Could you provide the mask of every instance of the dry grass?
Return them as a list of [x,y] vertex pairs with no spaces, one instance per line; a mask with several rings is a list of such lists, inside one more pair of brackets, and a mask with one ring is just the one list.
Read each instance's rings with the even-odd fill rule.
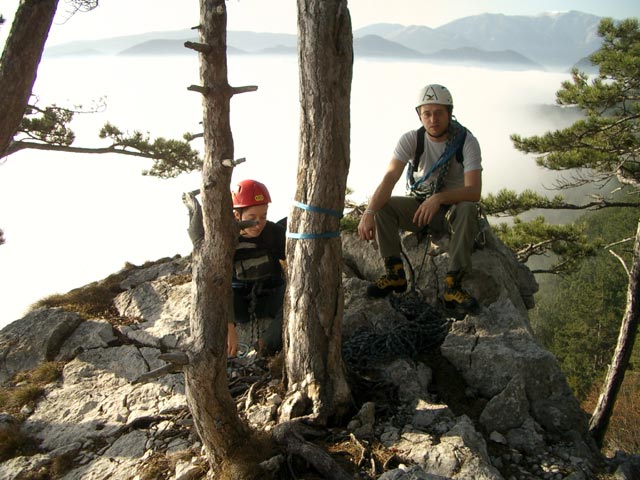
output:
[[64,294],[55,294],[44,298],[33,304],[30,308],[32,310],[39,308],[61,308],[65,310],[78,313],[85,318],[101,318],[109,320],[119,317],[118,313],[113,304],[113,300],[115,296],[123,291],[119,286],[119,282],[109,282],[105,284],[101,282],[96,283],[80,288],[72,290]]
[[[640,373],[630,370],[626,372],[624,381],[619,392],[607,432],[605,436],[603,452],[608,456],[612,456],[618,450],[633,454],[640,454]],[[591,413],[595,408],[600,392],[601,385],[599,384],[594,387],[581,407],[586,411]]]
[[64,365],[64,362],[46,362],[33,369],[17,373],[12,381],[13,384],[18,384],[23,382],[27,382],[32,384],[45,385],[58,380],[61,376]]
[[[173,478],[177,464],[180,460],[189,461],[197,454],[190,450],[181,451],[169,454],[157,452],[147,459],[144,464],[140,468],[136,477],[142,480],[156,480]],[[207,470],[206,465],[202,464],[197,478],[201,478]]]
[[23,433],[20,429],[20,424],[11,424],[11,425],[0,426],[0,462],[3,462],[17,456],[26,455],[34,455],[38,450],[36,446],[37,442]]
[[[99,318],[107,320],[114,325],[127,325],[135,323],[137,319],[121,317],[114,305],[113,301],[116,296],[125,290],[119,285],[134,272],[150,267],[156,264],[166,262],[170,258],[163,258],[153,262],[146,262],[142,265],[138,266],[128,263],[118,272],[109,276],[104,279],[70,291],[66,293],[47,296],[31,305],[30,310],[41,308],[61,308],[67,311],[76,312],[86,319],[93,318]],[[191,281],[191,274],[173,275],[169,279],[172,285],[179,285]]]
[[46,362],[31,370],[20,372],[5,386],[0,388],[0,408],[10,414],[17,415],[24,406],[33,406],[43,394],[45,385],[54,382],[60,378],[64,363],[60,362]]

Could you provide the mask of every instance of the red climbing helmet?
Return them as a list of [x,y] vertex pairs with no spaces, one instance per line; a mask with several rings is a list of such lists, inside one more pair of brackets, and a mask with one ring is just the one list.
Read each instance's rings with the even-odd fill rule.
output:
[[243,180],[237,184],[236,189],[232,192],[233,208],[243,208],[258,205],[267,204],[271,202],[271,197],[266,187],[263,183],[253,180]]

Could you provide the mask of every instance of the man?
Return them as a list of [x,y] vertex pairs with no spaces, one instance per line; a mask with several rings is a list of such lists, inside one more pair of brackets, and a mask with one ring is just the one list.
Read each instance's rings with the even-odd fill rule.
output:
[[[386,274],[368,287],[367,294],[372,297],[382,298],[392,292],[406,292],[407,282],[401,256],[399,229],[416,232],[426,227],[430,231],[450,233],[449,267],[445,280],[444,302],[447,307],[473,312],[478,308],[478,301],[462,289],[462,276],[471,269],[471,255],[475,238],[478,232],[478,202],[481,196],[481,152],[478,140],[452,117],[453,101],[449,90],[442,85],[432,84],[420,89],[416,110],[423,128],[405,133],[399,140],[384,177],[371,198],[358,226],[359,237],[364,240],[376,239],[386,267]],[[406,166],[408,170],[407,177],[408,196],[391,196],[393,189]]]

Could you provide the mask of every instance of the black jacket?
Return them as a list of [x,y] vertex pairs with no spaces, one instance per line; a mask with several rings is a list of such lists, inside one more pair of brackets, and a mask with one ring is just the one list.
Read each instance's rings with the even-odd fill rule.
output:
[[253,238],[239,237],[238,243],[234,256],[234,269],[233,284],[234,288],[249,288],[256,282],[261,282],[264,288],[274,288],[284,284],[284,276],[279,260],[285,260],[286,229],[282,225],[267,221],[266,226],[258,237]]

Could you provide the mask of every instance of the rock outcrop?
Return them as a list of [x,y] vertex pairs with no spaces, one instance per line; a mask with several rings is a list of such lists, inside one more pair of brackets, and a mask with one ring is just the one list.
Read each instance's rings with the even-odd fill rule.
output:
[[[406,351],[368,364],[366,381],[374,390],[358,389],[359,411],[341,434],[355,442],[376,443],[393,453],[393,460],[368,476],[388,480],[411,479],[590,479],[603,461],[587,434],[587,417],[572,394],[554,357],[537,343],[529,325],[527,309],[532,307],[537,284],[532,274],[489,231],[486,246],[473,254],[473,271],[465,278],[465,286],[481,301],[481,312],[456,320],[437,307],[447,267],[446,238],[419,242],[413,234],[404,239],[405,251],[413,267],[413,281],[419,296],[437,312],[446,330],[437,348],[408,355]],[[183,347],[189,334],[188,322],[191,294],[190,259],[177,257],[122,275],[121,292],[114,300],[118,313],[129,321],[115,325],[99,319],[84,319],[78,314],[58,309],[38,309],[0,331],[0,380],[6,382],[17,373],[47,361],[65,362],[62,379],[48,385],[38,403],[13,415],[3,414],[0,429],[19,424],[21,433],[37,443],[39,451],[31,456],[18,456],[0,463],[0,478],[13,479],[60,464],[62,458],[68,461],[57,478],[72,479],[103,478],[128,479],[149,471],[163,459],[176,479],[200,478],[205,461],[187,409],[182,373],[169,373],[150,382],[136,382],[141,376],[165,364],[159,357],[162,353]],[[387,299],[370,300],[363,295],[368,281],[378,276],[380,261],[372,246],[344,233],[345,287],[344,340],[359,331],[392,329],[407,318]],[[260,429],[273,427],[281,400],[277,379],[265,383],[264,402],[237,401],[246,421]],[[234,367],[249,368],[251,356],[230,362],[230,378],[237,378]],[[354,378],[363,380],[362,372],[354,372]]]

